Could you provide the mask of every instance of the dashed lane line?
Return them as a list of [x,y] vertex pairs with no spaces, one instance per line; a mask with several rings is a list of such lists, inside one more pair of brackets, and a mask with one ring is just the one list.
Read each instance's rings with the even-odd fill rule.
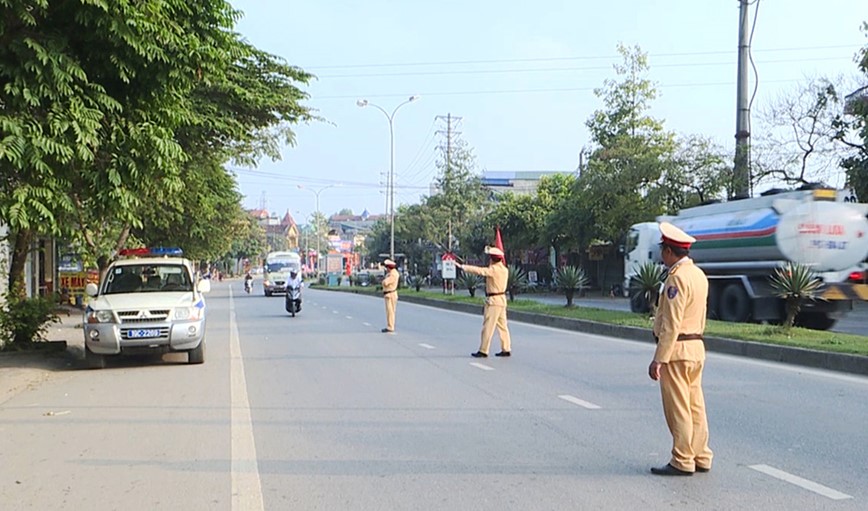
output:
[[472,362],[471,361],[470,365],[486,371],[493,371],[494,369],[495,368],[480,363]]
[[363,322],[363,325],[369,327],[370,327],[372,326],[373,325],[367,322]]
[[419,343],[418,345],[423,348],[431,350],[435,349],[435,347],[429,344],[423,343]]
[[749,468],[786,482],[795,485],[833,500],[843,500],[853,498],[852,496],[843,493],[815,482],[794,475],[764,464],[750,465]]
[[600,409],[601,407],[595,404],[570,395],[558,395],[559,398],[566,401],[588,409]]

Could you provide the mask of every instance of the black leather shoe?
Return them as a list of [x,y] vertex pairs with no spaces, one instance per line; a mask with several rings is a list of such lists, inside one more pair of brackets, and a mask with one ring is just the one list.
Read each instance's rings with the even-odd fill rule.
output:
[[653,466],[651,469],[651,473],[656,475],[669,476],[692,476],[693,472],[684,471],[677,468],[668,463],[666,466],[658,468]]
[[511,352],[507,351],[503,351],[496,353],[495,356],[500,357],[509,357],[511,356]]
[[472,357],[477,358],[487,358],[488,356],[488,354],[478,351],[476,352],[471,354]]
[[387,328],[384,328],[380,331],[383,333],[393,333],[394,331]]
[[694,470],[698,473],[706,473],[710,472],[711,468],[702,467],[697,465]]

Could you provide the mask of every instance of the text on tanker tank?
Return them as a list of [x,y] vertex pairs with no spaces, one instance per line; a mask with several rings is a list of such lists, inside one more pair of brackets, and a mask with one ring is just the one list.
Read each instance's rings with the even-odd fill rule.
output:
[[846,234],[844,225],[838,224],[824,224],[809,222],[811,223],[803,223],[799,224],[798,229],[799,234],[810,234],[832,236],[845,236]]

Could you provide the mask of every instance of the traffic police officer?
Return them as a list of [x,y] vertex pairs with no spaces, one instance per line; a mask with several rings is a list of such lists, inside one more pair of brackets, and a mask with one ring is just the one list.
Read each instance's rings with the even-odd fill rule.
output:
[[391,333],[395,331],[395,320],[396,308],[398,297],[397,291],[400,277],[399,273],[396,268],[396,264],[392,259],[387,259],[383,262],[386,267],[386,273],[382,283],[386,314],[386,327],[381,330],[384,333]]
[[485,253],[489,255],[489,266],[481,267],[456,263],[457,267],[468,273],[484,276],[486,283],[486,295],[480,349],[471,356],[478,358],[487,357],[495,328],[497,329],[501,343],[501,351],[495,355],[503,358],[511,356],[511,347],[510,336],[507,323],[507,303],[505,295],[507,290],[508,276],[508,269],[504,263],[504,254],[502,250],[495,247],[485,247]]
[[655,355],[647,370],[651,379],[660,382],[664,415],[673,439],[672,456],[667,466],[650,469],[655,475],[689,476],[696,472],[709,472],[713,454],[708,445],[709,434],[703,393],[701,385],[705,354],[703,335],[705,326],[708,291],[708,281],[705,275],[688,256],[690,247],[695,239],[670,223],[662,222],[660,226],[661,234],[661,253],[664,264],[670,269],[660,296],[653,329],[657,344]]

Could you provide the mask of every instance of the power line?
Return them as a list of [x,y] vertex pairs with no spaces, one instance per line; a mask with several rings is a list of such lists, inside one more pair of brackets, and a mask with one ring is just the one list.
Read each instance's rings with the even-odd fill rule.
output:
[[[593,91],[599,87],[572,87],[541,89],[518,89],[450,91],[440,92],[424,92],[419,94],[426,96],[448,96],[469,95],[502,94],[548,93],[584,92]],[[354,99],[359,97],[380,98],[406,97],[407,93],[387,93],[383,94],[365,94],[318,96],[312,97],[312,99],[323,100],[333,100]],[[723,82],[691,83],[667,84],[662,84],[655,86],[660,89],[667,88],[698,87],[727,86],[735,85],[731,80]],[[801,81],[803,78],[768,80],[764,83],[792,83]]]
[[[480,74],[534,73],[545,72],[561,72],[607,70],[611,69],[610,65],[602,66],[567,67],[551,68],[527,68],[493,69],[445,70],[419,71],[409,71],[377,73],[318,75],[318,79],[388,77],[411,76],[436,76]],[[728,61],[724,62],[701,62],[654,64],[654,68],[704,67],[719,66],[735,66],[735,62]],[[766,60],[758,64],[797,63],[821,61],[826,62],[834,60],[851,60],[851,57],[816,57],[818,58]]]
[[[432,66],[441,65],[458,65],[504,63],[569,61],[588,60],[619,59],[620,55],[599,55],[597,56],[548,57],[539,57],[515,59],[491,59],[413,62],[383,63],[345,64],[314,66],[303,66],[305,70],[326,69],[342,69],[365,68],[392,67]],[[764,53],[836,49],[850,48],[857,50],[862,46],[851,44],[840,45],[772,48],[755,51]],[[732,54],[732,50],[718,50],[714,51],[649,54],[649,57],[672,57]]]

